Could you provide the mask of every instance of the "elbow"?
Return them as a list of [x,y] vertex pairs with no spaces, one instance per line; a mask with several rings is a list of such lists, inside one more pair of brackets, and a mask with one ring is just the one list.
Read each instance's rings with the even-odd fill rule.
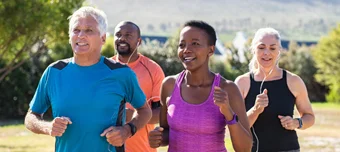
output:
[[253,144],[252,136],[250,135],[251,136],[246,136],[248,137],[244,139],[242,143],[234,144],[233,142],[233,147],[236,152],[250,152],[252,148]]

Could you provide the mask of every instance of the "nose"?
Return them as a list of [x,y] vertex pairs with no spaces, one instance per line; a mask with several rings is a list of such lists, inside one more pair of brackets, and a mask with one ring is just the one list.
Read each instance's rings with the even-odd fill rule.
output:
[[86,35],[85,31],[81,30],[80,29],[78,36],[80,38],[87,36]]
[[192,50],[191,45],[186,45],[183,50],[183,53],[188,53],[192,52]]
[[266,48],[263,50],[265,55],[267,55],[271,52]]
[[123,35],[119,36],[121,37],[118,37],[119,42],[120,41],[124,41],[125,42],[127,38]]

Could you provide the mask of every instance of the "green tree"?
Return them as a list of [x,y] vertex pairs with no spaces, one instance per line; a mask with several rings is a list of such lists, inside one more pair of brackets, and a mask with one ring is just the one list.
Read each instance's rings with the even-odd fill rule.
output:
[[13,0],[9,1],[0,1],[0,34],[1,32],[0,41],[0,59],[3,63],[0,68],[0,81],[1,83],[10,72],[19,67],[31,57],[48,50],[48,46],[52,43],[62,40],[68,40],[68,22],[67,17],[72,13],[75,8],[79,8],[82,4],[84,0],[72,0],[74,1],[66,0],[59,1],[51,0]]
[[330,90],[326,98],[328,102],[331,102],[340,103],[340,66],[339,62],[340,58],[340,23],[336,28],[331,31],[328,36],[322,38],[319,42],[317,46],[313,51],[313,57],[314,57],[317,69],[317,73],[315,77],[318,81],[324,84],[329,87]]
[[282,51],[280,59],[280,67],[300,76],[301,78],[304,82],[307,88],[309,94],[309,98],[313,101],[324,101],[325,99],[325,95],[326,91],[325,86],[324,86],[317,82],[313,76],[316,74],[317,68],[316,70],[314,59],[311,53],[312,47],[308,47],[304,45],[303,46],[299,46],[296,42],[292,41],[291,41],[289,45],[289,50],[287,51]]
[[0,76],[0,118],[20,118],[27,112],[28,104],[34,93],[41,75],[46,66],[57,59],[68,57],[72,57],[72,50],[68,42],[68,22],[67,17],[71,15],[74,10],[82,6],[83,0],[62,0],[58,1],[50,0],[13,0],[9,1],[0,1]]

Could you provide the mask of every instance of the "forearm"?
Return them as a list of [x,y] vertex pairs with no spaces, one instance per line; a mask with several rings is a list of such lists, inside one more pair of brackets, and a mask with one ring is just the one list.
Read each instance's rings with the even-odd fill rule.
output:
[[137,130],[138,130],[144,127],[149,121],[152,115],[151,109],[147,106],[143,106],[142,108],[137,109],[137,114],[130,122],[134,124],[136,126]]
[[251,109],[247,111],[247,115],[249,122],[250,127],[252,127],[255,122],[257,119],[259,115],[260,114],[253,109],[255,108],[251,108]]
[[[238,152],[248,152],[251,150],[252,144],[252,137],[249,131],[249,128],[247,129],[244,128],[240,122],[237,123],[232,125],[228,125],[228,127],[230,134],[232,142],[234,149]],[[222,108],[220,109],[226,120],[231,121],[233,118],[234,113],[232,109],[230,108]]]
[[153,109],[152,110],[152,116],[148,123],[149,124],[155,124],[159,123],[159,120],[160,108],[155,108]]
[[161,146],[168,146],[169,144],[169,128],[164,128],[163,132],[162,133],[162,141]]
[[238,152],[247,152],[251,151],[252,145],[252,135],[240,124],[242,123],[238,123],[233,125],[228,125],[228,127],[234,150]]
[[315,122],[315,118],[313,114],[305,114],[301,117],[303,124],[302,128],[299,129],[303,130],[306,129],[312,126]]
[[33,132],[38,134],[42,134],[49,135],[50,133],[51,123],[49,122],[44,121],[38,114],[35,114],[30,111],[29,111],[26,116],[25,119],[25,124],[26,128]]

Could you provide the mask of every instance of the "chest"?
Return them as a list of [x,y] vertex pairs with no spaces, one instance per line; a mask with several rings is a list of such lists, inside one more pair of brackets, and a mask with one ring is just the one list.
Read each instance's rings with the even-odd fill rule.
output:
[[174,102],[170,99],[168,107],[168,114],[167,119],[170,127],[175,130],[193,133],[210,134],[216,133],[224,130],[225,126],[225,121],[224,117],[220,112],[218,107],[214,105],[212,100],[208,100],[202,104],[198,105],[193,105],[180,100]]
[[154,85],[155,81],[154,83],[153,77],[149,71],[145,68],[133,68],[132,70],[134,71],[137,77],[138,82],[141,88],[148,99],[151,98],[152,94],[152,92]]

